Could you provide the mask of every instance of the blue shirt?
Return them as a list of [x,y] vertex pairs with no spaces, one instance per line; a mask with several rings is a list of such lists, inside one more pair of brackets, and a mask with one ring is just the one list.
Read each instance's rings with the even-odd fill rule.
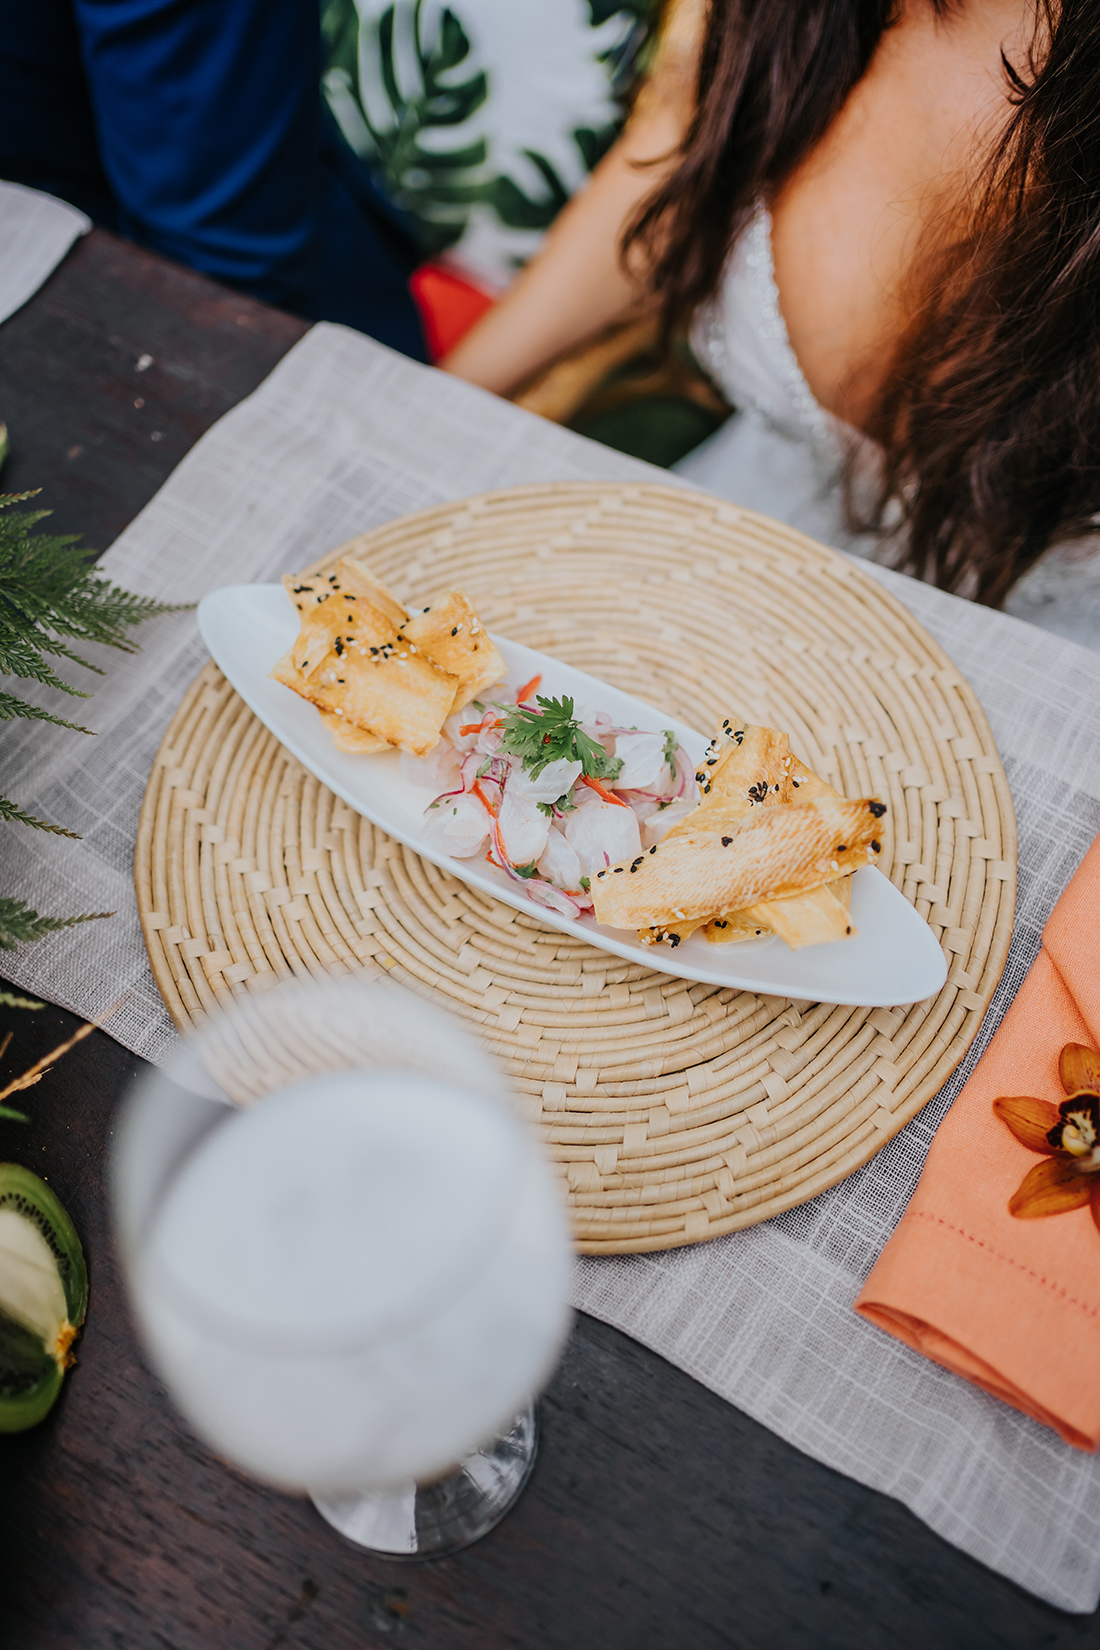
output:
[[408,222],[386,199],[342,137],[322,101],[318,0],[0,0],[0,176],[50,191],[84,209],[98,222],[199,271],[303,317],[345,322],[418,359],[425,359],[423,336],[406,280],[422,256]]

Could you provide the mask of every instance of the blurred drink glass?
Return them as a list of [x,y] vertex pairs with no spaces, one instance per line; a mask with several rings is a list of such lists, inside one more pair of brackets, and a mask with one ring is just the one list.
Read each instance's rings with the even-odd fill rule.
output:
[[116,1220],[134,1308],[151,1362],[198,1434],[245,1471],[283,1489],[310,1491],[321,1513],[357,1544],[396,1556],[434,1556],[470,1543],[495,1524],[522,1490],[536,1451],[534,1397],[551,1372],[568,1327],[569,1239],[562,1197],[533,1137],[510,1111],[507,1086],[482,1049],[447,1016],[422,999],[387,983],[350,979],[285,984],[236,1003],[191,1038],[172,1067],[139,1078],[116,1132],[114,1175]]

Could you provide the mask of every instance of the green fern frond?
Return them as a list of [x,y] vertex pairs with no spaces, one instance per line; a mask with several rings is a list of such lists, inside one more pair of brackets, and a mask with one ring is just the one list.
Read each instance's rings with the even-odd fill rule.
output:
[[67,721],[4,691],[0,691],[0,722],[23,718],[44,721],[63,728],[88,734],[92,731],[80,725]]
[[75,840],[80,840],[79,834],[61,826],[44,821],[23,811],[7,797],[0,796],[0,821],[18,823]]
[[32,533],[31,528],[48,512],[22,512],[0,519],[0,669],[8,674],[41,676],[29,663],[25,654],[51,652],[86,663],[66,648],[59,638],[105,644],[128,652],[135,649],[126,632],[135,625],[179,607],[123,591],[98,574],[74,536]]
[[4,989],[0,989],[0,1006],[34,1011],[41,1009],[45,1006],[43,1003],[19,996]]
[[113,915],[113,912],[88,913],[68,918],[57,918],[41,916],[20,900],[8,897],[0,897],[0,949],[13,950],[20,944],[38,939],[49,933]]

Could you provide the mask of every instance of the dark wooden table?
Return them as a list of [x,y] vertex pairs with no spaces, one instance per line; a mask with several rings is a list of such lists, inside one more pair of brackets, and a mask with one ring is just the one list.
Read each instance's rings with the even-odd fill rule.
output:
[[[191,1437],[140,1360],[123,1300],[105,1196],[104,1171],[116,1103],[140,1062],[97,1032],[25,1097],[30,1126],[0,1122],[0,1154],[44,1173],[71,1211],[88,1253],[92,1287],[90,1317],[60,1404],[37,1430],[0,1441],[0,1650],[352,1650],[402,1644],[427,1650],[718,1650],[834,1650],[996,1650],[1098,1642],[1098,1623],[1048,1608],[943,1543],[903,1507],[810,1460],[635,1342],[582,1316],[543,1404],[543,1445],[529,1489],[511,1516],[481,1544],[449,1559],[415,1566],[377,1561],[345,1546],[304,1501],[274,1494],[237,1477]],[[4,490],[41,485],[57,526],[105,549],[209,424],[253,389],[304,330],[303,325],[94,231],[28,305],[0,327],[0,412],[13,437]],[[16,1030],[0,1076],[14,1075],[76,1025],[70,1016],[50,1007],[34,1014],[0,1010],[0,1027]]]

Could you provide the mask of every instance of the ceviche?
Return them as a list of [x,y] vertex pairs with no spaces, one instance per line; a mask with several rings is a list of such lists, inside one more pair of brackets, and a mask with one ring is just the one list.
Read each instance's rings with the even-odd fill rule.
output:
[[436,792],[425,810],[426,837],[437,849],[459,859],[482,855],[519,883],[535,903],[573,918],[592,908],[591,884],[600,871],[655,845],[669,828],[692,812],[699,799],[693,763],[672,730],[615,726],[610,715],[597,708],[539,694],[540,675],[512,693],[502,687],[488,703],[476,700],[448,716],[438,745],[426,757],[401,756],[405,777]]

